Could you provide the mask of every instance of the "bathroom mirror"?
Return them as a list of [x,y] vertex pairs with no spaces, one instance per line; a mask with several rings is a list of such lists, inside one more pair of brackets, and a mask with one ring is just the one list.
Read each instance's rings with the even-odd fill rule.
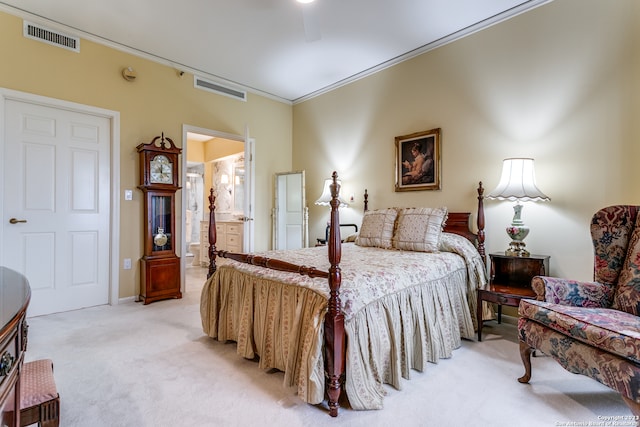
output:
[[244,194],[245,172],[244,163],[236,163],[233,167],[233,190],[234,206],[233,210],[235,214],[240,213],[241,215],[244,211]]
[[296,249],[308,246],[308,209],[306,205],[305,192],[305,175],[303,171],[275,173],[274,185],[274,206],[272,216],[273,249]]

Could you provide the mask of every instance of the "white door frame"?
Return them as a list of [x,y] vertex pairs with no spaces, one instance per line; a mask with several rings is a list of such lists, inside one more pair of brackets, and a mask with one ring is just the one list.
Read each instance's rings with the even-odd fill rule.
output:
[[[119,301],[119,279],[120,214],[120,113],[115,111],[19,91],[4,88],[0,88],[0,152],[4,152],[5,136],[5,105],[8,100],[30,103],[52,108],[94,115],[106,118],[110,121],[111,140],[110,145],[110,179],[111,189],[110,212],[110,254],[109,305],[117,305]],[[0,174],[0,212],[3,212],[4,193],[4,174]],[[0,261],[4,258],[4,254],[0,251]],[[3,239],[2,230],[0,226],[0,239]]]
[[[245,128],[245,135],[232,134],[224,132],[183,124],[181,174],[181,183],[185,183],[187,178],[186,174],[187,168],[187,133],[193,133],[211,136],[211,138],[221,138],[230,140],[243,142],[245,147],[245,165],[252,165],[246,168],[245,183],[245,187],[251,190],[244,193],[250,196],[245,198],[245,203],[249,203],[252,218],[255,208],[255,190],[254,180],[255,172],[253,169],[255,164],[255,141],[248,137],[248,127]],[[181,244],[181,291],[185,293],[186,261],[186,257],[183,255],[187,253],[186,240],[184,237],[186,234],[186,191],[182,190],[181,195],[182,212],[181,215]],[[244,252],[253,250],[254,239],[253,232],[253,220],[248,223],[251,232],[247,233],[245,228],[244,238],[249,240],[249,246],[243,245]],[[205,203],[203,212],[208,212],[208,204]],[[208,215],[204,214],[204,220],[208,220]],[[254,161],[246,162],[250,157]],[[209,196],[205,193],[205,201]]]
[[244,214],[243,239],[243,252],[248,253],[254,252],[255,206],[255,140],[250,137],[249,126],[245,125],[244,141],[245,155],[245,196],[243,200]]

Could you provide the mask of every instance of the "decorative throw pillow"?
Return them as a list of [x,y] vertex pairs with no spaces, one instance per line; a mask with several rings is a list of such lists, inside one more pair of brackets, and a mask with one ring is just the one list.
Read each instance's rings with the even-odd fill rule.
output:
[[626,257],[623,268],[620,274],[614,295],[613,308],[619,310],[639,316],[640,312],[640,215],[638,215],[634,228],[631,233]]
[[376,247],[388,249],[392,247],[392,238],[394,230],[395,222],[397,215],[397,209],[389,208],[365,212],[361,228],[355,243],[360,246]]
[[438,251],[440,238],[443,226],[447,218],[448,213],[446,207],[438,208],[409,208],[401,209],[398,213],[398,223],[392,241],[393,247],[397,249],[424,252],[434,252]]

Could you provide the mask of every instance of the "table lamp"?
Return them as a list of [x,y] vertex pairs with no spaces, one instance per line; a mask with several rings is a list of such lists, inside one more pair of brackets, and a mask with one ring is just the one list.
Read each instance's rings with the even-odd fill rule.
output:
[[536,184],[534,165],[534,159],[530,158],[508,158],[503,161],[503,166],[502,173],[499,184],[487,197],[492,199],[516,201],[514,208],[514,214],[511,225],[506,228],[507,233],[512,240],[504,254],[508,256],[517,256],[526,257],[531,254],[525,249],[524,239],[529,233],[529,227],[525,225],[521,218],[522,210],[523,206],[519,203],[526,201],[547,201],[551,199],[539,190]]
[[[333,181],[330,177],[329,179],[325,179],[322,193],[319,199],[318,198],[315,202],[316,205],[325,206],[329,206],[331,199],[331,193],[330,186]],[[338,199],[340,203],[339,207],[347,207],[348,205],[343,199],[339,192]],[[337,180],[338,185],[340,186],[340,190],[342,185],[340,180]]]

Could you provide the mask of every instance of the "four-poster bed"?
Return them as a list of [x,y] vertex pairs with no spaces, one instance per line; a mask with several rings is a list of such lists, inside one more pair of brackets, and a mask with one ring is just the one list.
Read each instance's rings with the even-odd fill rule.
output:
[[[300,397],[310,403],[320,403],[327,396],[330,415],[337,416],[344,382],[350,405],[356,409],[380,409],[383,394],[382,382],[399,387],[399,375],[407,379],[409,369],[423,369],[426,362],[435,362],[441,357],[450,357],[450,352],[460,346],[460,338],[471,338],[474,331],[475,289],[485,284],[484,216],[482,182],[478,188],[477,234],[469,228],[470,213],[444,212],[442,243],[434,253],[422,248],[405,251],[368,243],[365,238],[355,244],[341,244],[337,175],[334,171],[333,176],[329,239],[326,247],[307,248],[299,251],[272,251],[265,256],[217,251],[213,190],[210,197],[209,258],[208,280],[203,289],[201,307],[203,329],[212,339],[237,341],[238,354],[251,358],[259,355],[261,367],[279,369],[285,372],[285,383],[297,386]],[[216,257],[233,260],[217,267]],[[401,345],[393,341],[398,334],[403,335]],[[365,195],[365,216],[382,213],[367,211]],[[406,209],[405,215],[414,214],[416,209]],[[329,265],[324,270],[310,265]],[[363,220],[361,236],[366,227]],[[348,256],[343,260],[343,249]],[[410,315],[414,320],[404,320]]]

